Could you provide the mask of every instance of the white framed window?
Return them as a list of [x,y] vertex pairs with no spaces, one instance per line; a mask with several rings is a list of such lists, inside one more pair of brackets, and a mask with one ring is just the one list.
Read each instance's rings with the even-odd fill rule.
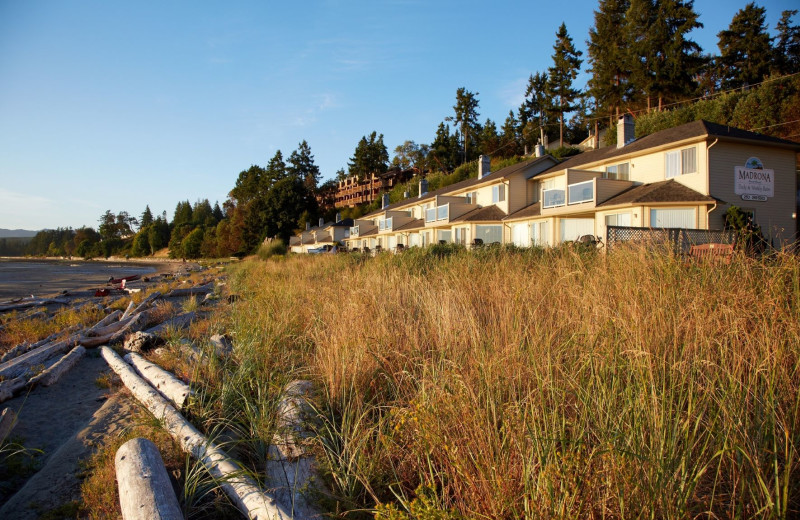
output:
[[630,227],[632,224],[631,213],[619,213],[617,214],[611,214],[605,216],[605,222],[606,226],[621,226]]
[[592,218],[562,218],[560,227],[561,235],[561,242],[578,240],[581,236],[588,235],[594,235],[594,228],[595,220]]
[[452,232],[449,230],[439,230],[437,233],[437,240],[440,242],[444,241],[444,242],[448,243],[452,242]]
[[468,228],[458,228],[458,227],[454,229],[455,237],[455,243],[463,245],[467,245],[467,238]]
[[483,243],[487,245],[493,243],[502,243],[502,225],[476,225],[475,230],[475,238],[483,241]]
[[680,150],[665,152],[665,179],[673,178],[678,176],[697,172],[697,166],[696,147],[691,147]]
[[623,180],[630,180],[629,169],[630,171],[630,163],[626,162],[611,166],[606,166],[604,177],[608,179]]
[[650,227],[657,228],[671,228],[696,229],[696,208],[668,208],[660,209],[650,209]]
[[505,201],[505,185],[497,185],[492,187],[492,204]]
[[528,225],[519,223],[520,224],[513,224],[511,228],[512,236],[512,241],[514,245],[521,247],[530,247],[531,244],[529,227]]

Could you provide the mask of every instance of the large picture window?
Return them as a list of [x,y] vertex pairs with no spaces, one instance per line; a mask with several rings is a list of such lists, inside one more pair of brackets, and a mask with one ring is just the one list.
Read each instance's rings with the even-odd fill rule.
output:
[[693,208],[679,208],[671,209],[650,209],[650,227],[657,228],[671,228],[696,229],[696,210]]
[[477,225],[475,229],[475,238],[482,240],[484,244],[498,243],[502,243],[502,225]]
[[594,226],[595,220],[592,218],[562,218],[560,227],[561,233],[561,242],[578,240],[581,236],[588,235],[594,235]]

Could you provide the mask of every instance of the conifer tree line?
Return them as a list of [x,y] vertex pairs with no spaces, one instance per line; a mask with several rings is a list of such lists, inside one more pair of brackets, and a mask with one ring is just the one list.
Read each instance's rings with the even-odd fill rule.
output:
[[[0,241],[0,254],[97,257],[113,255],[148,256],[166,247],[174,258],[222,257],[252,253],[267,236],[285,240],[321,217],[328,222],[334,218],[333,202],[338,182],[351,176],[361,180],[393,170],[413,170],[417,176],[428,176],[431,190],[473,175],[477,156],[487,154],[500,161],[514,162],[540,142],[550,141],[550,153],[557,157],[579,152],[564,145],[581,141],[596,129],[613,126],[621,113],[637,113],[637,132],[649,133],[699,117],[789,138],[800,136],[800,125],[784,126],[785,122],[800,120],[800,28],[794,20],[798,10],[783,10],[772,37],[766,24],[766,9],[750,2],[735,14],[727,29],[718,33],[718,53],[705,52],[692,38],[691,31],[703,27],[692,0],[600,0],[588,35],[586,56],[577,48],[564,22],[555,31],[551,66],[529,75],[522,104],[499,125],[489,118],[480,123],[479,93],[458,87],[451,115],[442,118],[429,145],[407,140],[394,148],[391,162],[383,134],[374,131],[361,137],[346,167],[336,171],[335,179],[320,184],[321,173],[308,144],[304,139],[286,160],[279,149],[263,166],[253,165],[239,174],[226,202],[211,205],[208,200],[179,202],[170,221],[166,212],[154,216],[148,206],[139,217],[107,211],[100,217],[97,231],[92,228],[44,230],[27,243]],[[342,217],[356,217],[374,208],[368,207],[342,209]],[[590,77],[583,90],[575,82],[583,66]],[[414,189],[414,182],[396,189],[391,201],[398,200],[401,191]],[[695,100],[692,105],[674,106],[688,100]]]

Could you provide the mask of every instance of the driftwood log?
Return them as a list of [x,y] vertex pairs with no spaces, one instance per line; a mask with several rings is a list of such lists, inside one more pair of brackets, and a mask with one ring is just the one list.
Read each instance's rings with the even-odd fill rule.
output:
[[149,440],[141,438],[134,438],[122,445],[118,450],[115,457],[115,465],[123,520],[183,520],[183,514],[180,508],[158,448]]
[[87,350],[82,346],[77,346],[65,355],[57,362],[29,381],[30,385],[40,384],[44,386],[50,386],[56,382],[67,372],[76,365],[85,354]]
[[107,315],[96,324],[90,328],[84,333],[87,335],[96,335],[97,330],[107,326],[116,321],[122,316],[122,311],[116,310]]
[[27,381],[24,377],[19,377],[12,379],[0,382],[0,402],[3,402],[13,398],[16,393],[25,388]]
[[10,434],[16,424],[17,417],[15,412],[9,408],[4,408],[0,417],[0,446]]
[[69,350],[77,344],[78,336],[71,336],[71,337],[57,342],[46,344],[25,353],[0,365],[0,377],[7,378],[15,378],[23,375],[32,367],[43,363],[47,360],[55,356],[63,353]]
[[128,305],[125,311],[124,311],[120,320],[123,320],[129,316],[132,312],[135,307],[135,303],[131,300]]
[[164,296],[166,298],[183,297],[195,295],[206,294],[213,291],[214,287],[214,282],[208,283],[208,284],[196,286],[189,288],[174,289],[168,293]]
[[165,428],[181,446],[184,451],[190,453],[204,465],[236,506],[251,520],[281,520],[299,517],[277,503],[274,498],[268,496],[251,480],[242,474],[241,468],[218,447],[206,438],[177,411],[170,403],[133,371],[131,367],[110,348],[103,346],[100,353],[131,392],[155,416],[162,419]]
[[146,380],[165,397],[168,399],[180,410],[189,396],[194,394],[190,386],[185,383],[169,372],[157,365],[149,361],[140,355],[132,352],[123,357],[129,364],[133,366],[138,374]]
[[295,380],[286,385],[278,404],[276,430],[273,436],[273,443],[268,449],[269,456],[265,470],[274,494],[281,503],[290,505],[295,514],[307,518],[322,518],[321,514],[314,506],[309,494],[320,490],[319,486],[321,481],[308,442],[311,434],[306,428],[313,413],[307,399],[313,390],[311,381]]
[[0,312],[5,312],[15,310],[19,310],[32,307],[50,305],[52,304],[67,305],[71,302],[67,299],[36,299],[23,301],[16,303],[12,303],[4,305],[0,305]]

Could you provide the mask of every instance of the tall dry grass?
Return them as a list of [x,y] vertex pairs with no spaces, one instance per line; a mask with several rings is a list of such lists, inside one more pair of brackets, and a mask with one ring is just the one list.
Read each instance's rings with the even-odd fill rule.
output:
[[738,517],[787,518],[800,512],[798,353],[800,349],[800,270],[796,258],[780,256],[761,262],[739,257],[733,265],[686,264],[679,258],[633,250],[606,255],[583,255],[567,249],[548,251],[487,250],[475,252],[442,249],[375,257],[318,255],[244,264],[232,275],[233,286],[244,296],[233,308],[226,325],[235,331],[240,368],[274,392],[286,378],[298,373],[319,381],[320,451],[338,508],[357,509],[388,501],[408,504],[419,484],[435,489],[439,506],[473,518],[649,517],[653,518]]

